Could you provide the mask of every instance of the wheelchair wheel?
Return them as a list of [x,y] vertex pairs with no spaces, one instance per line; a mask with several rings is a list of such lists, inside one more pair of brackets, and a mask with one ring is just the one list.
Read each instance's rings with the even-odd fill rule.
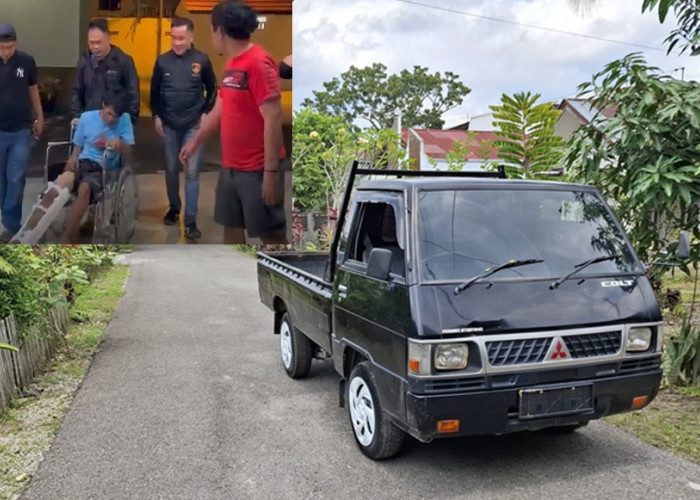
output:
[[111,196],[104,196],[93,208],[93,221],[92,244],[113,244],[115,241],[115,227],[110,221],[113,211],[112,209],[113,201]]
[[120,244],[126,244],[130,242],[135,232],[139,210],[138,189],[135,174],[129,170],[123,170],[120,174],[117,186],[115,200],[115,232],[116,242]]

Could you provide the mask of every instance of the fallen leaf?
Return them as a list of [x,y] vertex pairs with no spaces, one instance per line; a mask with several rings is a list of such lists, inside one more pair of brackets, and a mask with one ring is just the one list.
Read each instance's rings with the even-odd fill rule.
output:
[[28,474],[24,473],[16,477],[15,480],[17,482],[21,482],[26,479],[27,475]]

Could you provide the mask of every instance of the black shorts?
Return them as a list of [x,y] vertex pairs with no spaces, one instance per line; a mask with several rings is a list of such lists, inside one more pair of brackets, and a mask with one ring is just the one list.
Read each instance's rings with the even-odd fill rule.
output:
[[283,197],[284,191],[284,180],[286,161],[282,161],[279,166],[276,186],[278,199],[283,201],[276,205],[268,206],[263,203],[262,193],[263,171],[251,172],[243,172],[228,168],[221,169],[216,190],[215,211],[215,222],[228,228],[243,228],[247,230],[248,236],[258,238],[282,234],[286,231],[286,219]]
[[82,183],[87,183],[90,188],[90,204],[94,204],[101,195],[104,189],[103,182],[103,176],[102,167],[97,163],[91,160],[81,159],[78,164],[78,171],[75,176],[74,186],[73,190],[77,196],[79,185]]

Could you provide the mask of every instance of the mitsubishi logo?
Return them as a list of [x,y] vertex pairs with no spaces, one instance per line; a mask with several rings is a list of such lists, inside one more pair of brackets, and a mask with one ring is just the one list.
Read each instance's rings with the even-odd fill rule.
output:
[[571,357],[566,345],[562,340],[562,339],[557,337],[553,341],[551,346],[547,354],[546,358],[548,361],[561,360],[569,359]]

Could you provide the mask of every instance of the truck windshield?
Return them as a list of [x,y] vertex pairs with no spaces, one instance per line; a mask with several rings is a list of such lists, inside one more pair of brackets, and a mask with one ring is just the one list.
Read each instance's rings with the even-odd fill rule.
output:
[[489,280],[521,278],[558,278],[571,272],[577,264],[595,258],[616,255],[621,256],[592,264],[579,272],[577,276],[641,272],[642,270],[606,207],[595,195],[586,192],[559,190],[514,190],[465,190],[421,191],[419,195],[419,214],[418,233],[420,268],[423,281],[463,281],[484,272],[488,268],[513,259],[542,259],[541,263],[501,270]]

